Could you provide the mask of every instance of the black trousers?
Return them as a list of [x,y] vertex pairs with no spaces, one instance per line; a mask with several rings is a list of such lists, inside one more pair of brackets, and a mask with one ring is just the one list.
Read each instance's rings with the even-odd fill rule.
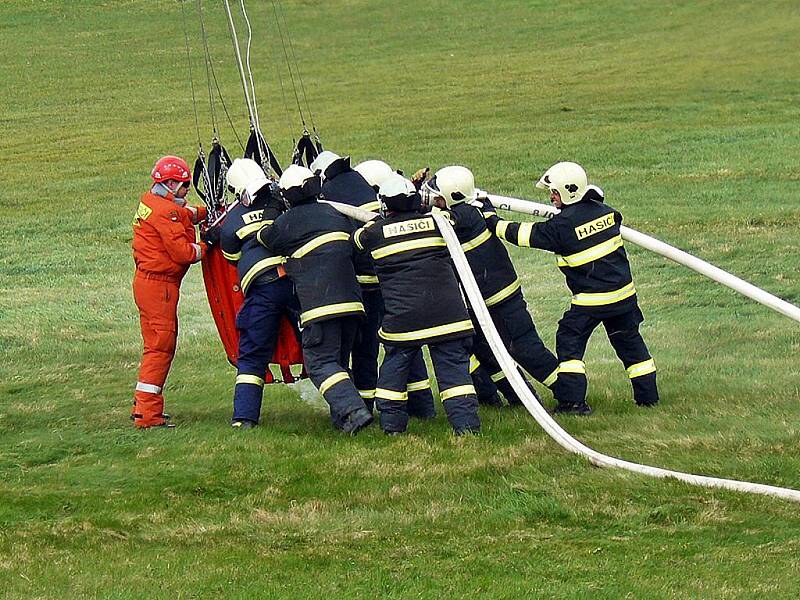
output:
[[587,381],[583,359],[589,338],[597,326],[602,323],[612,346],[625,367],[632,385],[634,399],[637,404],[649,406],[657,403],[659,398],[657,389],[655,364],[639,331],[639,325],[643,322],[644,318],[638,304],[634,304],[630,310],[613,316],[597,316],[584,309],[572,307],[565,313],[559,322],[556,337],[556,344],[559,363],[558,381],[554,391],[561,404],[581,404],[586,400]]
[[[541,383],[552,388],[557,380],[559,362],[554,354],[545,346],[536,329],[522,294],[516,294],[507,300],[488,309],[497,330],[509,353],[519,365]],[[520,403],[519,399],[503,373],[474,317],[476,331],[473,352],[480,363],[487,371],[492,381],[511,404]]]
[[359,317],[346,316],[313,323],[305,327],[302,332],[303,355],[306,368],[310,378],[330,406],[332,423],[340,429],[346,416],[358,408],[364,408],[365,404],[352,381],[348,369],[350,355],[359,325]]
[[[366,313],[365,317],[360,323],[352,355],[352,373],[353,381],[369,410],[373,409],[378,377],[378,360],[380,344],[378,338],[378,331],[381,325],[385,310],[380,288],[362,288],[362,299]],[[407,383],[408,401],[408,411],[411,416],[423,418],[433,418],[436,413],[429,377],[421,347],[414,357],[410,366]]]
[[[477,432],[480,428],[477,398],[469,373],[469,349],[471,342],[469,338],[452,340],[429,344],[428,346],[444,409],[450,423],[456,432],[472,431]],[[389,432],[401,432],[406,430],[409,418],[407,386],[408,374],[415,355],[420,351],[421,346],[399,346],[384,344],[385,352],[384,360],[380,368],[376,394],[382,430]]]
[[248,420],[257,423],[259,420],[263,395],[264,377],[275,348],[281,318],[285,314],[295,319],[299,311],[299,307],[291,280],[287,276],[262,285],[257,282],[251,285],[236,319],[236,325],[239,335],[239,350],[237,375],[234,393],[233,410],[233,421]]

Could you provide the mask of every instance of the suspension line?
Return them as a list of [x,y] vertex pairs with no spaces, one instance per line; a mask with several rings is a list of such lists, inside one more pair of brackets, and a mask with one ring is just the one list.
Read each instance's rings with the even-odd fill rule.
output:
[[250,61],[252,38],[252,30],[250,21],[245,6],[244,0],[240,0],[240,6],[248,31],[248,36],[246,48],[246,63],[252,98],[254,119],[255,119],[255,126],[257,133],[257,142],[261,156],[268,156],[268,150],[265,140],[261,134],[261,130],[256,97],[256,91],[253,78]]
[[180,3],[185,44],[188,69],[188,76],[190,84],[193,111],[198,145],[202,153],[202,145],[199,126],[199,121],[195,91],[193,79],[187,23],[183,0]]
[[312,112],[300,71],[299,64],[288,25],[283,6],[282,0],[277,0],[278,8],[279,8],[286,32],[286,37],[289,42],[289,46],[298,80],[308,116],[312,126],[315,136],[319,139]]

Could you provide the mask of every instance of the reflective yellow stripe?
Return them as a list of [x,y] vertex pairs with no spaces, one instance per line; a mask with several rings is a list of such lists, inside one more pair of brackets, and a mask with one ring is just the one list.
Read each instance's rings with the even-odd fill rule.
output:
[[232,254],[228,253],[223,250],[222,251],[223,257],[230,261],[238,261],[241,257],[242,256],[242,252],[240,251],[234,254]]
[[566,256],[557,256],[557,265],[560,267],[575,267],[583,265],[608,255],[623,246],[623,240],[620,234],[606,241],[580,252]]
[[454,397],[466,395],[471,394],[476,394],[475,387],[471,384],[465,385],[458,386],[444,390],[440,392],[440,397],[441,401],[444,401]]
[[559,371],[559,370],[558,366],[549,376],[542,381],[543,384],[548,387],[555,383],[557,379]]
[[585,363],[580,360],[570,360],[561,362],[558,368],[558,373],[574,373],[585,374]]
[[518,231],[518,242],[521,247],[530,247],[530,240],[534,223],[530,222],[525,222],[520,224],[520,227]]
[[283,257],[270,257],[261,260],[256,263],[250,268],[242,279],[241,284],[242,289],[245,291],[253,279],[263,271],[271,267],[279,265],[283,263]]
[[500,381],[506,377],[503,371],[502,370],[496,373],[495,373],[490,376],[491,380],[496,383]]
[[432,247],[445,247],[446,243],[442,237],[437,236],[435,237],[428,237],[391,244],[371,252],[373,258],[378,259],[395,254],[417,249]]
[[310,241],[305,244],[292,253],[291,258],[301,258],[317,248],[325,244],[338,241],[349,241],[350,235],[344,232],[335,231],[321,235]]
[[436,337],[459,332],[468,331],[472,329],[472,322],[468,320],[448,324],[424,329],[401,333],[390,333],[386,332],[381,328],[378,333],[382,338],[388,341],[412,341],[432,337]]
[[476,356],[471,354],[470,359],[469,372],[471,374],[480,367],[480,363]]
[[500,219],[497,223],[495,231],[495,235],[500,238],[504,240],[508,241],[506,237],[506,231],[511,222]]
[[428,379],[424,379],[426,380],[421,380],[416,382],[412,382],[407,384],[407,392],[421,391],[422,390],[430,389],[430,383]]
[[358,207],[359,208],[363,210],[374,212],[379,210],[380,208],[380,202],[378,201],[374,201],[372,202],[366,203]]
[[376,390],[374,389],[370,389],[372,390],[358,390],[358,391],[360,395],[363,399],[374,399],[376,394]]
[[324,316],[347,313],[354,312],[364,312],[364,308],[362,302],[347,302],[322,306],[303,312],[300,317],[302,326],[308,321]]
[[320,393],[324,395],[329,389],[338,383],[349,379],[349,375],[345,372],[338,372],[328,377],[320,384],[319,389]]
[[491,238],[491,232],[487,229],[482,232],[477,236],[471,240],[461,244],[461,246],[464,252],[467,252],[474,249],[479,246],[486,241]]
[[651,358],[651,359],[632,365],[627,368],[628,375],[630,379],[656,372],[655,361]]
[[379,282],[377,275],[358,275],[356,276],[358,283],[363,284],[378,284]]
[[236,375],[235,384],[251,384],[263,387],[264,383],[264,379],[258,376],[254,375],[242,374]]
[[250,234],[258,231],[264,226],[271,224],[274,221],[257,221],[241,228],[236,231],[236,236],[242,239]]
[[572,299],[572,304],[583,306],[596,306],[612,304],[627,298],[637,293],[632,282],[619,290],[601,293],[583,293],[575,294]]
[[482,213],[485,219],[491,216],[495,216],[497,212],[493,211],[483,211]]
[[493,306],[501,302],[506,299],[514,293],[520,288],[521,284],[520,280],[517,278],[513,283],[493,295],[485,300],[487,307]]
[[360,237],[364,230],[364,228],[360,228],[355,232],[353,240],[354,239],[355,244],[359,250],[364,250],[360,240]]
[[407,391],[401,392],[380,388],[377,388],[375,393],[375,397],[379,399],[391,400],[398,401],[408,401],[408,395]]

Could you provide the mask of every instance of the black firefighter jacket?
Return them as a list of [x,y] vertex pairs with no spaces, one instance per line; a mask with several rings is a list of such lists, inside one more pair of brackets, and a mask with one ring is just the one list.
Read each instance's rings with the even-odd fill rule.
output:
[[385,305],[385,315],[378,337],[385,343],[395,345],[421,345],[472,336],[473,329],[445,242],[432,216],[411,212],[402,212],[370,222],[354,233],[353,241],[360,250],[368,251],[373,259]]
[[521,284],[504,244],[488,228],[486,218],[495,214],[493,207],[487,202],[476,201],[472,203],[465,202],[456,204],[449,209],[451,221],[486,305],[490,307],[498,305],[509,299],[521,294]]
[[[372,212],[377,212],[380,206],[375,191],[363,177],[349,166],[349,160],[340,159],[333,162],[325,171],[326,178],[322,185],[322,197],[326,200],[342,203]],[[355,265],[357,280],[365,290],[378,289],[378,284],[371,258],[363,253],[357,253],[355,260]]]
[[591,199],[585,199],[573,204],[564,206],[559,213],[549,220],[541,223],[507,221],[494,214],[487,219],[487,225],[500,238],[519,246],[539,248],[556,254],[557,265],[565,276],[567,285],[572,293],[572,307],[587,311],[600,317],[620,314],[632,308],[636,303],[636,294],[629,264],[620,231],[622,216],[619,212],[601,202]]
[[353,250],[350,240],[353,229],[350,220],[329,205],[314,201],[293,207],[277,218],[273,224],[260,230],[257,239],[271,251],[286,257],[285,267],[287,273],[294,283],[301,307],[300,326],[306,326],[312,323],[344,316],[360,316],[364,314],[364,308],[353,265]]
[[274,206],[269,206],[269,200],[265,200],[257,195],[249,208],[241,204],[234,207],[226,216],[220,232],[220,247],[225,258],[232,262],[236,262],[242,292],[246,294],[249,287],[256,281],[266,283],[280,277],[279,268],[283,261],[283,257],[274,254],[258,242],[256,235],[264,225],[271,225],[281,213],[280,209]]

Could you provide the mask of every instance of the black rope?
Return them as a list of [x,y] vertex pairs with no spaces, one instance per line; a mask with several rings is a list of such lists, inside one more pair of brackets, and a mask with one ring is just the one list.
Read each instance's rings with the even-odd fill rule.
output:
[[204,59],[206,71],[206,79],[212,126],[213,135],[216,140],[219,136],[218,133],[216,113],[213,98],[213,93],[211,85],[210,64],[210,53],[204,21],[202,5],[201,0],[197,0],[197,6],[203,44],[204,50]]
[[[271,60],[274,64],[279,84],[283,106],[286,114],[287,126],[289,132],[293,131],[293,126],[291,117],[291,113],[287,99],[281,71],[281,66],[278,60]],[[293,145],[297,142],[292,134],[292,143]],[[269,49],[269,45],[267,45],[268,51]]]
[[213,66],[213,62],[211,63],[211,73],[218,95],[227,119],[230,126],[242,151],[244,151],[244,145],[234,125],[226,104],[218,83]]
[[304,130],[307,130],[305,119],[297,90],[297,86],[295,83],[293,71],[287,50],[282,27],[281,28],[280,18],[275,0],[272,1],[273,10],[276,18],[276,22],[281,42],[283,52],[289,73],[298,110]]
[[300,71],[299,64],[290,33],[283,6],[282,0],[277,0],[283,20],[286,31],[286,36],[288,40],[298,79],[300,83],[301,90],[306,107],[306,112],[308,113],[314,133],[316,134],[317,132],[313,116],[307,96],[302,77]]
[[196,129],[197,139],[200,152],[202,152],[202,145],[199,126],[199,122],[192,70],[189,44],[188,29],[184,5],[184,0],[180,1],[184,34],[189,78],[192,98],[192,103]]

